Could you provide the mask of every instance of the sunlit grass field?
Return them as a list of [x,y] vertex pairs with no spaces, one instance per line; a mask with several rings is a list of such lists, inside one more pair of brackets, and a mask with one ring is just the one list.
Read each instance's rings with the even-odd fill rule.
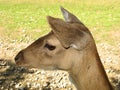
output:
[[[60,6],[62,6],[73,13],[90,29],[94,36],[97,43],[102,42],[106,42],[112,44],[116,41],[116,38],[114,38],[114,34],[118,34],[118,33],[120,30],[120,0],[75,0],[0,0],[0,40],[6,41],[9,42],[29,42],[33,40],[35,40],[41,36],[49,32],[50,30],[49,26],[47,22],[46,16],[50,15],[51,16],[56,17],[63,18],[61,13],[60,10]],[[113,35],[113,37],[110,36]]]

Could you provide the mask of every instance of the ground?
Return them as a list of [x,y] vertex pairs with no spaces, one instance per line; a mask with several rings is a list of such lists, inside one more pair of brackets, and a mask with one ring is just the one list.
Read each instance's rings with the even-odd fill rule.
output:
[[[16,42],[9,44],[11,43],[0,42],[0,79],[0,90],[75,90],[75,89],[74,85],[70,82],[68,77],[68,73],[64,71],[46,71],[33,68],[32,69],[28,69],[23,67],[19,67],[14,64],[14,59],[13,59],[15,55],[16,55],[19,50],[25,47],[30,44],[23,43],[19,44]],[[100,55],[102,62],[105,68],[107,74],[113,86],[114,86],[120,90],[120,65],[119,67],[120,61],[120,57],[119,53],[120,47],[120,43],[119,43],[114,46],[111,45],[107,43],[100,43],[98,44],[97,45],[98,51]]]

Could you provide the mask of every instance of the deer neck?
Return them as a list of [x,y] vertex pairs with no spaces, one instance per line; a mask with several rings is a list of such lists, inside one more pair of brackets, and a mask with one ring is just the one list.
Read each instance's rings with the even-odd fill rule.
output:
[[[90,53],[84,53],[82,62],[81,61],[79,65],[76,64],[76,67],[74,67],[72,73],[71,71],[70,75],[72,78],[74,82],[73,82],[77,88],[77,90],[113,90],[113,89],[109,81],[103,66],[100,60],[98,53],[96,53],[96,55],[92,57],[90,57],[92,56],[88,54]],[[85,58],[84,55],[87,55]]]

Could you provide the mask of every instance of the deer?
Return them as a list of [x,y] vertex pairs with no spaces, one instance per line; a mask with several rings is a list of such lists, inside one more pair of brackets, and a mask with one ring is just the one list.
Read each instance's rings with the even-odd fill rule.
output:
[[71,77],[77,89],[78,90],[114,90],[114,89],[109,80],[99,56],[98,51],[96,46],[95,41],[89,29],[73,14],[67,10],[62,7],[60,9],[65,20],[58,18],[53,17],[51,16],[47,16],[47,20],[51,29],[51,31],[47,34],[41,37],[34,42],[30,45],[24,49],[19,52],[15,57],[15,61],[17,65],[27,67],[37,68],[54,70],[63,70],[68,72],[70,77]]

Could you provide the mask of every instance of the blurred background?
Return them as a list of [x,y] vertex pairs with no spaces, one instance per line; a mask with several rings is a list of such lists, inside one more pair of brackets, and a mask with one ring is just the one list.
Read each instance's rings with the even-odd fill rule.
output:
[[38,38],[42,35],[48,33],[50,30],[49,26],[47,23],[46,16],[50,15],[54,17],[56,17],[63,18],[61,13],[60,10],[60,6],[62,6],[73,13],[90,29],[93,34],[95,38],[97,43],[101,42],[101,40],[110,44],[114,44],[117,43],[116,37],[120,29],[119,30],[120,22],[120,1],[118,0],[73,0],[0,0],[0,40],[4,40],[11,43],[12,42],[28,42],[32,40],[36,40]]

